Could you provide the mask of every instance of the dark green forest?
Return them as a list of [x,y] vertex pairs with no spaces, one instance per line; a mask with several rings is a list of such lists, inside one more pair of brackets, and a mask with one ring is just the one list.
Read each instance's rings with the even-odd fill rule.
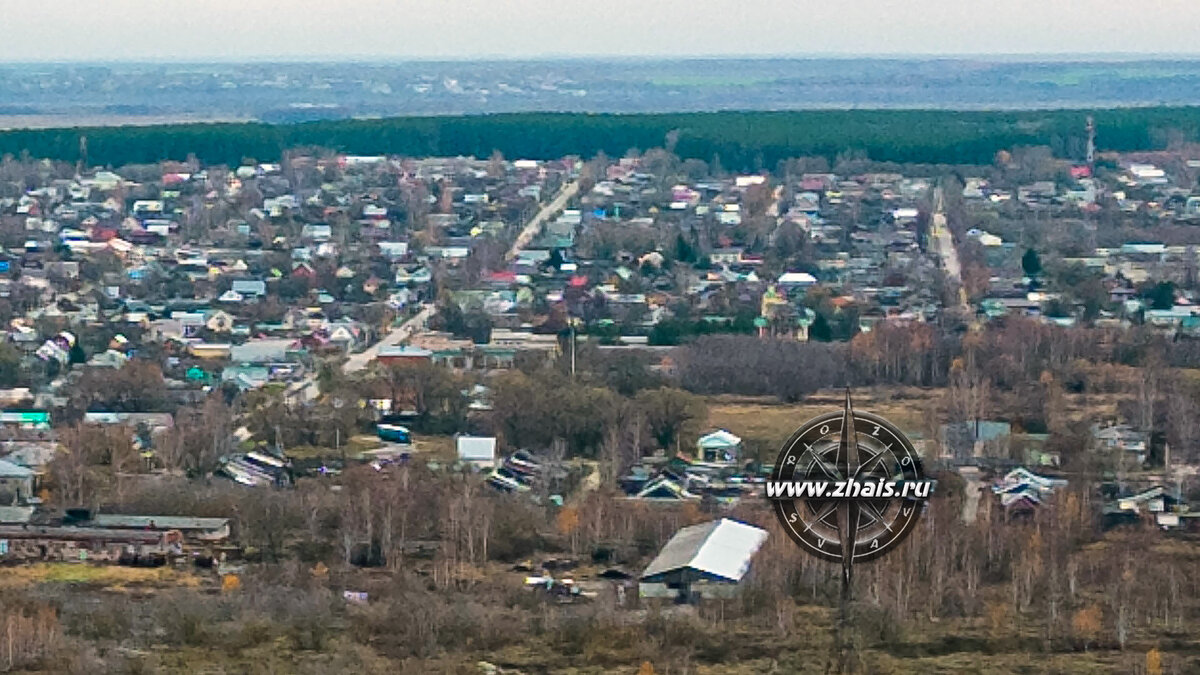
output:
[[238,123],[15,130],[0,132],[0,153],[77,161],[80,135],[87,135],[90,164],[115,166],[171,159],[183,160],[192,154],[205,163],[237,164],[244,158],[275,161],[287,147],[319,146],[357,154],[391,154],[415,156],[487,156],[498,150],[507,157],[548,159],[571,155],[592,156],[601,151],[611,156],[623,156],[630,148],[643,149],[668,145],[668,133],[679,157],[708,160],[718,157],[723,168],[741,170],[774,169],[780,160],[798,156],[836,156],[845,152],[862,153],[873,160],[905,163],[972,164],[989,163],[997,150],[1024,145],[1049,145],[1059,157],[1082,157],[1085,116],[1095,115],[1101,150],[1126,151],[1161,149],[1171,140],[1200,139],[1200,107],[1146,107],[1098,110],[1008,111],[874,110],[628,114],[531,113],[325,121],[281,125]]

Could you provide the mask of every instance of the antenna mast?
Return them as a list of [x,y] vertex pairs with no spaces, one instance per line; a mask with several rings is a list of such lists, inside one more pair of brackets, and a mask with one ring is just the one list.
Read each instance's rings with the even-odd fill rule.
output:
[[88,165],[88,147],[86,135],[81,135],[79,139],[79,156],[76,169],[77,175],[82,176]]
[[1089,115],[1086,122],[1087,138],[1086,161],[1089,168],[1094,168],[1095,154],[1095,126],[1093,117]]

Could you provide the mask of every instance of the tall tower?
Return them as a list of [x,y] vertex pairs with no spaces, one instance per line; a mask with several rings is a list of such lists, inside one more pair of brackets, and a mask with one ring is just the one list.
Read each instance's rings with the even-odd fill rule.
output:
[[1093,117],[1089,115],[1086,122],[1087,138],[1086,157],[1086,161],[1089,168],[1093,168],[1095,157],[1095,127]]
[[88,164],[87,152],[88,152],[86,135],[81,135],[79,139],[79,155],[76,170],[77,175],[81,175],[86,171]]

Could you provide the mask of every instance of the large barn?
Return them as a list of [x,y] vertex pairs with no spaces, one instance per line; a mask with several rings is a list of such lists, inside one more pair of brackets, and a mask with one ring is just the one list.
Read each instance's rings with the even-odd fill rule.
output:
[[736,591],[737,585],[749,570],[751,560],[767,537],[767,532],[760,528],[730,519],[721,519],[684,528],[676,533],[641,575],[638,593],[643,597],[674,597],[688,602],[699,597],[707,598],[728,597]]

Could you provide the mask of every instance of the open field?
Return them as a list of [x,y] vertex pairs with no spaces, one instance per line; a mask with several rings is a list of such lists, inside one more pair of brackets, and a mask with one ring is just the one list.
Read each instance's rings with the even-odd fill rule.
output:
[[[770,398],[721,396],[708,398],[709,410],[706,428],[724,428],[742,437],[749,449],[764,458],[772,456],[792,433],[807,420],[820,414],[842,409],[843,393],[836,391],[824,391],[795,404],[784,404]],[[891,420],[914,439],[926,437],[928,430],[925,421],[926,411],[940,405],[942,391],[914,388],[856,389],[853,394],[855,409],[881,415]]]
[[59,584],[82,585],[113,590],[129,588],[197,588],[205,580],[189,571],[181,571],[171,567],[141,568],[83,563],[55,562],[0,568],[0,589],[21,588],[36,584]]
[[[825,390],[794,404],[787,404],[768,397],[713,396],[707,399],[709,410],[705,428],[724,428],[742,437],[752,452],[769,452],[765,457],[771,457],[796,428],[817,415],[841,409],[843,391]],[[929,420],[943,418],[947,390],[910,387],[873,387],[853,390],[853,400],[856,409],[881,415],[897,425],[914,440],[933,439],[937,433]],[[1123,396],[1116,394],[1066,394],[1063,398],[1064,411],[1069,421],[1091,423],[1119,417],[1118,408]],[[1009,419],[1007,411],[1014,402],[997,397],[988,408],[996,419]]]
[[450,464],[456,460],[455,442],[453,436],[413,436],[413,446],[416,453],[421,459],[428,461],[437,461]]

